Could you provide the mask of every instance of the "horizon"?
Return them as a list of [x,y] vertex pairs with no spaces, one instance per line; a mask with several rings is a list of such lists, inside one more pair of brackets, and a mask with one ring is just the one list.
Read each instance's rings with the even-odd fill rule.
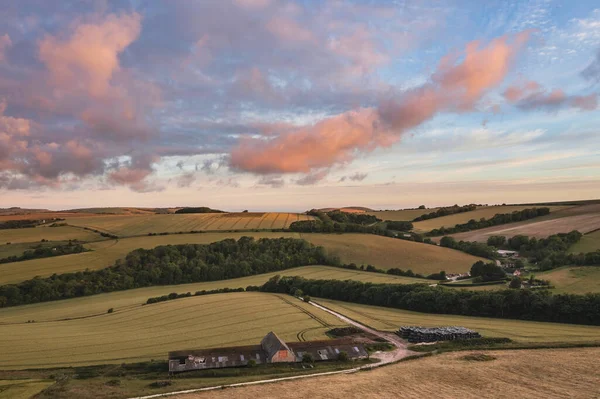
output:
[[0,207],[65,209],[119,206],[125,203],[141,207],[164,207],[177,203],[235,210],[278,210],[301,211],[351,202],[375,209],[395,209],[463,203],[531,203],[600,198],[600,146],[598,102],[600,75],[600,9],[592,0],[569,5],[556,1],[471,2],[445,1],[432,6],[415,1],[369,3],[365,2],[248,0],[166,3],[118,1],[64,2],[60,9],[39,1],[29,0],[7,5],[0,16]]

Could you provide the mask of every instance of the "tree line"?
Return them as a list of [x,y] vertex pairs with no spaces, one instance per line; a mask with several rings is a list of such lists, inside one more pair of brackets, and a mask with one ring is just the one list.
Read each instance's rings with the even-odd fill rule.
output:
[[456,204],[448,207],[442,207],[433,212],[422,215],[413,219],[413,222],[416,222],[454,214],[466,212],[473,211],[477,209],[477,205],[473,204],[466,205],[462,206]]
[[497,214],[489,219],[482,218],[478,221],[472,219],[468,222],[463,224],[457,224],[453,227],[450,228],[442,227],[438,229],[434,229],[427,233],[428,236],[437,236],[457,233],[480,229],[493,226],[526,220],[550,214],[550,209],[546,207],[543,208],[531,208],[504,214]]
[[187,207],[185,208],[179,209],[173,213],[178,214],[184,214],[203,213],[226,213],[224,212],[225,211],[212,209],[208,207]]
[[68,244],[49,246],[40,246],[37,248],[30,250],[26,250],[23,254],[18,256],[14,255],[0,259],[0,264],[30,260],[34,259],[52,257],[85,252],[90,251],[82,245],[78,243],[74,243],[70,241]]
[[293,293],[300,289],[304,294],[315,297],[429,313],[501,318],[594,325],[600,325],[600,294],[575,295],[571,294],[552,294],[545,290],[507,290],[491,291],[453,290],[442,287],[432,287],[422,284],[410,284],[402,285],[366,283],[357,281],[321,280],[309,280],[299,277],[285,277],[275,276],[261,287],[262,292]]
[[45,278],[35,278],[17,284],[0,286],[0,307],[4,307],[91,295],[129,289],[159,285],[169,285],[230,279],[283,270],[299,266],[323,264],[332,265],[340,261],[327,256],[322,247],[317,247],[304,240],[287,238],[255,240],[251,237],[243,237],[238,240],[230,239],[205,245],[193,244],[159,246],[153,249],[138,249],[128,254],[124,260],[117,260],[114,266],[99,270],[60,274]]
[[464,241],[456,241],[453,237],[445,236],[440,240],[440,246],[449,248],[461,251],[472,255],[486,258],[491,259],[496,259],[498,255],[495,248],[484,243]]
[[41,225],[47,222],[64,220],[66,219],[55,218],[45,220],[38,219],[34,220],[32,219],[14,220],[8,220],[0,223],[0,230],[7,229],[11,229],[32,228]]

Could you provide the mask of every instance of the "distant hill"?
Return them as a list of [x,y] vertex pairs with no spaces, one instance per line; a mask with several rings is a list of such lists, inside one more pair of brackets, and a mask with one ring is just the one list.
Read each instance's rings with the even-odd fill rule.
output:
[[375,210],[366,207],[354,206],[347,206],[349,207],[331,208],[323,208],[319,209],[320,211],[327,212],[337,210],[350,213],[357,213],[372,212]]
[[32,209],[16,207],[11,207],[9,208],[0,208],[0,215],[6,216],[9,215],[19,215],[45,212],[43,213],[52,212],[46,209]]

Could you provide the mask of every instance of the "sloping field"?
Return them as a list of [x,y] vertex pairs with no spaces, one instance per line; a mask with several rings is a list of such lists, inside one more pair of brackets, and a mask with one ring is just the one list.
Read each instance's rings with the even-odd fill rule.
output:
[[598,230],[584,235],[580,241],[571,247],[569,252],[574,253],[582,253],[593,252],[600,249],[600,230]]
[[93,251],[83,253],[50,258],[36,259],[30,261],[0,264],[0,284],[12,284],[38,276],[45,277],[55,274],[78,271],[100,269],[113,265],[116,260],[124,257],[130,252],[139,248],[149,249],[161,245],[172,245],[192,243],[203,244],[219,241],[228,238],[238,239],[243,236],[251,236],[257,238],[276,238],[283,237],[302,238],[314,244],[323,246],[333,254],[340,256],[343,262],[360,264],[371,264],[379,268],[387,269],[397,267],[405,270],[411,269],[416,273],[428,274],[444,270],[449,273],[467,271],[479,258],[457,251],[445,248],[379,236],[362,234],[313,234],[258,232],[241,232],[237,233],[226,232],[222,233],[179,234],[163,236],[146,236],[96,242],[85,245]]
[[264,385],[260,385],[175,396],[179,399],[229,399],[252,398],[274,399],[283,398],[360,398],[367,399],[390,398],[416,399],[427,398],[452,399],[511,398],[543,399],[550,398],[565,398],[582,399],[597,398],[599,394],[598,381],[600,366],[597,360],[600,356],[600,348],[585,348],[581,349],[563,349],[494,351],[485,353],[495,357],[494,361],[482,362],[465,361],[461,358],[473,352],[455,352],[397,364],[363,373],[333,375],[311,380],[300,380]]
[[526,235],[532,237],[543,238],[553,234],[562,233],[567,233],[573,230],[577,230],[584,234],[593,231],[600,229],[600,204],[573,207],[554,212],[549,215],[540,218],[536,218],[526,221],[496,226],[452,235],[455,239],[460,240],[486,242],[489,236],[496,235],[502,235],[508,237],[512,237],[516,235]]
[[579,294],[592,293],[600,293],[600,266],[584,266],[582,267],[564,267],[541,273],[536,273],[536,278],[549,280],[555,288],[552,292],[559,293]]
[[480,259],[462,252],[436,246],[375,235],[355,234],[303,234],[300,236],[316,245],[322,246],[330,253],[336,255],[345,263],[370,264],[382,269],[399,268],[404,270],[411,269],[414,273],[430,274],[444,270],[448,273],[461,273],[470,270],[471,266]]
[[429,327],[444,326],[463,326],[479,332],[484,336],[495,337],[507,337],[520,342],[585,342],[596,341],[600,343],[600,327],[558,323],[551,323],[504,319],[450,315],[428,314],[403,310],[321,299],[316,299],[317,302],[348,317],[380,330],[396,331],[400,326],[413,325]]
[[30,212],[15,214],[0,214],[0,222],[11,220],[38,220],[42,219],[63,218],[71,218],[91,216],[94,214],[81,213],[73,212],[60,212],[44,211],[42,212]]
[[55,380],[29,379],[24,380],[0,380],[0,399],[29,399],[38,393],[55,383]]
[[286,228],[293,222],[300,220],[308,220],[314,217],[302,214],[282,213],[208,213],[206,214],[184,214],[116,215],[68,218],[68,223],[72,225],[91,228],[123,237],[167,232],[171,233],[197,231],[238,230],[261,229],[279,229]]
[[169,351],[191,348],[201,348],[257,344],[270,331],[274,331],[285,341],[297,341],[302,339],[304,332],[310,331],[310,339],[327,339],[325,332],[333,326],[344,325],[338,319],[328,313],[288,296],[252,292],[209,295],[175,300],[149,305],[88,318],[53,322],[42,322],[7,325],[0,325],[0,369],[47,368],[60,366],[147,361],[153,359],[165,359]]
[[430,213],[435,211],[440,208],[432,208],[428,209],[410,209],[406,210],[386,211],[379,211],[365,212],[368,214],[373,215],[383,220],[402,221],[411,221],[420,216],[424,214]]
[[39,242],[43,239],[51,241],[65,241],[77,239],[81,241],[95,241],[103,238],[100,235],[93,232],[70,226],[51,227],[45,226],[40,227],[17,229],[4,229],[0,230],[0,244],[13,243],[24,243]]
[[366,282],[396,284],[427,283],[432,281],[420,279],[358,271],[354,271],[325,266],[305,266],[287,270],[234,279],[217,281],[165,286],[158,286],[128,290],[77,298],[0,309],[0,324],[15,323],[24,323],[29,320],[42,321],[55,321],[70,318],[77,318],[102,315],[111,307],[117,312],[141,306],[148,298],[166,295],[173,292],[178,293],[194,292],[204,290],[213,290],[223,288],[244,288],[250,285],[262,285],[270,278],[278,274],[282,276],[298,276],[310,279],[322,279],[353,280]]
[[[535,207],[530,205],[524,206],[512,206],[496,206],[480,207],[473,211],[454,214],[450,215],[417,222],[414,223],[414,230],[420,232],[427,232],[442,227],[453,227],[457,224],[467,223],[471,219],[479,220],[483,218],[487,219],[491,218],[497,214],[504,214],[531,208]],[[551,212],[553,212],[568,208],[567,206],[548,206]]]

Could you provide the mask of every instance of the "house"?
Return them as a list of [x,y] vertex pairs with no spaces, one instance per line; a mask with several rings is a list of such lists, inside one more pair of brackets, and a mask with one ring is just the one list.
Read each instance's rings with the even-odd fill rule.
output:
[[521,276],[521,271],[517,269],[517,271],[516,269],[513,273],[513,276]]
[[255,345],[197,350],[183,350],[169,353],[169,372],[178,372],[219,368],[246,366],[251,359],[257,364],[274,363],[286,363],[301,362],[304,355],[309,353],[315,361],[336,360],[341,352],[346,352],[349,359],[362,359],[368,357],[368,353],[362,344],[354,342],[352,338],[346,338],[331,340],[286,343],[273,332],[269,332],[261,341],[260,345]]
[[507,250],[501,250],[501,249],[496,251],[501,257],[505,258],[518,257],[519,255],[517,251]]

